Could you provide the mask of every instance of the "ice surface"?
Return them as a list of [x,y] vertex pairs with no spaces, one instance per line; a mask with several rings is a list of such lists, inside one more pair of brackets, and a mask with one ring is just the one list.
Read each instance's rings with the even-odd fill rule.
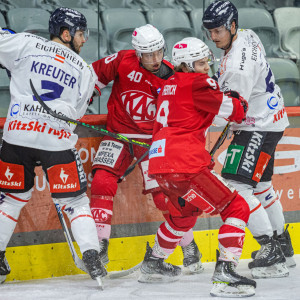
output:
[[[181,280],[173,283],[163,284],[143,284],[137,282],[138,272],[134,273],[129,276],[117,279],[108,279],[104,280],[104,291],[99,290],[97,286],[97,282],[92,280],[86,275],[67,276],[63,277],[39,280],[12,282],[6,282],[0,286],[0,300],[26,300],[53,299],[57,300],[64,299],[69,300],[120,299],[149,299],[153,300],[194,299],[204,300],[209,299],[217,299],[209,295],[212,285],[210,280],[214,269],[214,263],[204,263],[205,270],[202,274],[194,275],[184,275]],[[256,295],[248,299],[273,300],[300,300],[300,255],[295,255],[297,267],[290,269],[290,276],[285,278],[271,279],[262,279],[256,280],[257,284]],[[241,260],[237,271],[242,275],[250,277],[250,271],[247,266],[249,260]],[[228,299],[237,299],[235,298],[225,298]]]

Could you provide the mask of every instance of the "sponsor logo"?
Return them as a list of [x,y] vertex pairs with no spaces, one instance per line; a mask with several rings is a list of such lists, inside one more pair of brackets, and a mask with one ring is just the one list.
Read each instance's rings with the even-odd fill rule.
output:
[[173,47],[177,49],[182,49],[187,48],[187,44],[184,44],[180,43],[178,44],[177,44]]
[[262,143],[262,140],[263,136],[257,132],[253,132],[253,134],[246,150],[246,153],[242,163],[242,169],[250,173],[252,173],[256,156],[255,154],[260,147]]
[[62,167],[61,170],[60,177],[64,184],[66,184],[67,178],[68,180],[69,175],[65,174],[65,171]]
[[134,121],[139,122],[150,121],[154,120],[156,111],[156,102],[152,95],[150,95],[146,93],[139,91],[134,90],[130,91],[127,91],[121,94],[121,98],[125,108],[128,113]]
[[7,181],[10,181],[14,174],[10,172],[10,168],[8,166],[7,169],[5,173],[5,177],[9,180]]
[[15,116],[19,113],[20,109],[20,105],[18,104],[14,104],[11,108],[10,112],[10,116],[14,117]]
[[164,86],[164,87],[162,95],[175,95],[176,90],[177,86],[178,85],[168,85]]
[[216,208],[212,205],[206,200],[196,192],[192,189],[188,191],[188,193],[181,197],[186,201],[189,202],[194,205],[196,206],[206,213],[212,213],[215,209]]
[[254,117],[251,117],[247,116],[245,121],[244,121],[246,125],[252,125],[250,126],[255,127],[255,122],[256,122]]
[[268,194],[265,198],[266,201],[270,200],[271,198],[272,200],[272,195],[271,194],[272,193]]
[[[286,174],[300,171],[300,150],[296,150],[294,148],[300,149],[300,137],[292,136],[283,136],[281,140],[279,141],[278,145],[285,145],[285,148],[292,149],[294,150],[278,151],[275,152],[275,161],[281,163],[275,163],[274,170],[274,175],[279,174]],[[225,149],[218,157],[218,161],[222,166],[226,160],[227,149]]]
[[108,220],[109,216],[106,211],[105,211],[101,209],[94,209],[96,208],[92,209],[92,212],[91,210],[94,220],[97,221],[104,222]]
[[76,149],[72,149],[73,152],[75,157],[76,165],[78,172],[80,182],[85,182],[87,181],[83,166],[81,160],[81,159]]
[[242,51],[242,56],[240,66],[240,68],[238,69],[243,70],[244,70],[245,60],[246,62],[246,56],[245,51],[246,53],[246,48],[243,48]]
[[48,124],[46,123],[41,124],[37,121],[31,121],[27,123],[21,121],[15,120],[8,123],[8,131],[14,130],[27,131],[31,131],[41,133],[45,133],[51,135],[57,136],[58,139],[69,139],[71,135],[71,133],[64,130],[65,129],[57,130],[53,128],[48,128]]
[[280,120],[284,117],[285,112],[285,108],[283,107],[282,109],[275,114],[274,115],[273,123],[274,123]]
[[274,109],[278,106],[278,101],[276,97],[272,96],[267,100],[267,104],[269,108],[273,110]]
[[57,189],[63,190],[70,189],[76,189],[77,187],[77,183],[73,183],[69,184],[53,184],[53,188],[54,190]]
[[163,140],[160,140],[153,142],[149,151],[149,159],[156,157],[161,157],[165,156],[165,147],[166,139],[161,139]]
[[258,44],[256,42],[252,42],[252,50],[251,59],[255,61],[257,61],[257,60]]

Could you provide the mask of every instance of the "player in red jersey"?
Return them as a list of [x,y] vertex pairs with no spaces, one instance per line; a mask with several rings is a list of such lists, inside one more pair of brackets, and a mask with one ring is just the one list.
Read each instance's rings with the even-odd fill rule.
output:
[[[95,62],[91,65],[98,76],[100,87],[105,87],[110,81],[114,80],[112,91],[108,103],[107,130],[147,143],[151,144],[153,126],[156,112],[156,100],[158,92],[163,82],[173,74],[173,66],[163,59],[165,44],[162,34],[152,25],[149,24],[135,29],[132,35],[132,43],[134,50],[123,50]],[[148,149],[121,142],[110,137],[105,137],[101,142],[93,163],[93,170],[94,176],[91,188],[91,206],[97,229],[101,249],[100,254],[101,260],[105,265],[109,262],[107,253],[108,243],[111,232],[111,222],[113,210],[113,198],[117,191],[117,181],[124,173],[135,157],[139,159]],[[193,272],[199,272],[203,270],[200,259],[201,255],[193,238],[193,233],[191,229],[180,242],[184,255],[184,264]],[[144,180],[144,193],[151,193],[156,206],[162,211],[168,211],[165,202],[169,200],[164,196],[155,180],[148,177],[148,154],[139,164]]]
[[162,237],[167,234],[166,228],[171,227],[172,234],[179,237],[194,226],[199,215],[203,212],[214,215],[219,213],[224,223],[219,230],[219,247],[220,251],[213,277],[214,285],[210,295],[217,296],[223,296],[228,293],[227,288],[237,287],[237,291],[231,292],[231,296],[255,295],[255,281],[241,276],[235,272],[242,250],[245,234],[245,228],[250,213],[248,204],[223,178],[214,172],[209,152],[205,149],[206,133],[216,115],[230,121],[240,123],[245,117],[247,109],[247,102],[235,92],[222,93],[216,81],[208,76],[210,52],[206,44],[196,38],[187,38],[175,44],[172,53],[176,74],[169,78],[164,84],[159,95],[157,105],[157,113],[153,133],[153,140],[149,155],[149,175],[154,176],[162,190],[170,198],[169,207],[170,214],[169,220],[161,225],[157,231],[155,244],[153,248],[148,247],[141,269],[140,282],[152,282],[159,272],[170,280],[178,278],[178,266],[173,266],[172,272],[159,267],[164,265],[164,260],[175,249],[176,244],[166,250],[166,246]]

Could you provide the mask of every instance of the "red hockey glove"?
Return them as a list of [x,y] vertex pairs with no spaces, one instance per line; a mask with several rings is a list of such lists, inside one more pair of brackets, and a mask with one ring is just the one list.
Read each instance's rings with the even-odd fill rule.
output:
[[238,92],[234,91],[228,91],[224,93],[226,95],[236,99],[239,100],[240,103],[242,107],[242,110],[241,107],[237,106],[232,115],[229,119],[239,124],[243,122],[242,121],[246,119],[246,114],[248,110],[248,103]]

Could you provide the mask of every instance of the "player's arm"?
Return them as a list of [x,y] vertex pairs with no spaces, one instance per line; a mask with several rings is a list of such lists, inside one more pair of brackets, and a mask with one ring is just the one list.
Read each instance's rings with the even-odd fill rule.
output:
[[[10,69],[10,64],[13,62],[9,59],[13,58],[14,54],[12,50],[16,49],[18,47],[18,43],[15,41],[17,37],[18,36],[13,36],[16,32],[8,28],[1,28],[0,26],[0,68],[6,69],[8,71],[8,75],[10,75],[9,71]],[[16,43],[16,45],[13,44]]]
[[206,80],[203,76],[196,78],[193,84],[193,97],[195,106],[197,110],[204,111],[211,113],[215,115],[224,119],[241,123],[244,118],[248,107],[246,100],[237,93],[222,93],[219,89],[217,82],[211,78],[207,76]]
[[118,74],[118,70],[120,63],[122,60],[127,51],[125,50],[124,50],[110,55],[94,62],[91,65],[96,74],[98,78],[97,86],[101,89],[105,87],[108,83],[114,80]]

